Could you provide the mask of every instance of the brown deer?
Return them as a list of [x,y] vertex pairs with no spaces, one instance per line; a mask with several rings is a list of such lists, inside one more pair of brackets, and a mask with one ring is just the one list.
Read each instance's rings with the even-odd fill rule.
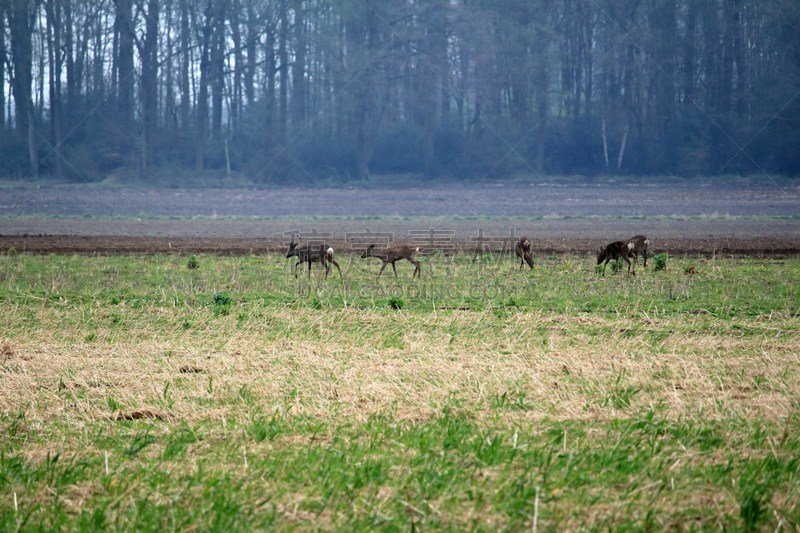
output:
[[419,251],[419,247],[407,245],[396,245],[383,250],[376,251],[373,243],[362,253],[361,258],[376,257],[381,259],[383,264],[378,274],[379,277],[388,264],[391,264],[396,278],[397,274],[395,262],[401,259],[406,259],[416,266],[412,278],[421,276],[421,264],[414,258]]
[[330,271],[330,264],[333,264],[338,270],[341,278],[342,274],[338,262],[333,258],[334,251],[332,247],[322,244],[317,248],[312,248],[310,245],[303,248],[297,248],[299,243],[291,242],[285,258],[296,256],[298,260],[294,268],[295,277],[297,277],[297,267],[302,263],[307,263],[309,276],[310,276],[312,263],[316,262],[320,262],[325,269],[325,277],[327,278]]
[[649,241],[647,237],[643,235],[637,235],[630,239],[634,246],[632,253],[634,260],[638,262],[639,253],[643,253],[644,263],[643,265],[646,269],[647,265],[647,252],[649,244]]
[[534,263],[532,253],[532,244],[530,240],[523,236],[516,244],[515,249],[516,256],[520,259],[520,269],[523,269],[526,262],[532,270]]
[[633,254],[634,244],[630,241],[617,241],[609,244],[603,250],[602,248],[598,251],[597,260],[598,265],[604,261],[603,268],[603,275],[605,275],[606,266],[611,260],[615,260],[622,257],[626,262],[628,266],[628,274],[635,275],[635,266],[632,270],[633,264],[630,259]]

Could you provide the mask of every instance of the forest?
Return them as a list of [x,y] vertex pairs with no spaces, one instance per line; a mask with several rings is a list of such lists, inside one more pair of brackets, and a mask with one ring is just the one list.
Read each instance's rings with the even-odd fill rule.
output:
[[404,174],[429,179],[491,180],[526,175],[724,176],[761,174],[800,175],[800,2],[793,0],[255,0],[0,0],[0,177],[7,179],[128,182],[179,179],[200,185],[237,177],[254,184],[386,181]]

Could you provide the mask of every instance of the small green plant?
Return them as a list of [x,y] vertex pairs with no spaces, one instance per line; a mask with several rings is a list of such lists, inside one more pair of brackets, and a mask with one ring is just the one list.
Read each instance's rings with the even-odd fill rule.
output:
[[122,406],[116,399],[111,396],[107,396],[107,404],[109,408],[112,412],[115,412],[119,410]]
[[257,442],[262,442],[266,440],[270,441],[274,441],[281,432],[283,428],[282,429],[281,421],[278,415],[274,414],[270,419],[263,416],[256,417],[247,429],[250,436]]
[[213,296],[213,301],[215,305],[228,305],[232,304],[232,299],[229,295],[222,293],[215,293]]
[[740,516],[742,519],[745,531],[754,531],[758,529],[758,525],[762,518],[766,513],[766,504],[768,500],[765,495],[763,487],[757,487],[748,489],[740,500]]
[[228,295],[223,293],[215,293],[212,298],[214,306],[213,308],[213,312],[215,316],[227,316],[230,312],[231,307],[233,302],[232,298]]
[[697,273],[696,267],[694,263],[690,263],[684,266],[684,273],[688,275],[693,275]]
[[666,253],[661,253],[653,257],[654,269],[655,271],[659,271],[666,270],[667,264],[667,259],[668,257]]
[[388,306],[392,309],[398,310],[403,309],[405,303],[401,297],[397,296],[392,296],[388,301]]
[[18,252],[14,246],[11,246],[7,251],[7,255],[12,257],[18,255]]
[[199,269],[199,262],[196,256],[192,255],[189,259],[187,263],[187,268],[191,270],[198,269]]

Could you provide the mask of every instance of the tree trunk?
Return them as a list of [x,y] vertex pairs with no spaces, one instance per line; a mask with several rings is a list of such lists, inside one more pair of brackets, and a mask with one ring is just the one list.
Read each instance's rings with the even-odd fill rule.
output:
[[226,156],[231,131],[237,131],[239,126],[239,120],[242,110],[243,95],[242,86],[242,81],[244,68],[244,51],[240,16],[243,10],[240,0],[234,0],[232,7],[228,12],[233,48],[234,63],[233,70],[233,77],[230,90],[230,107],[228,121],[229,126],[226,133]]
[[51,131],[51,140],[55,163],[55,176],[60,179],[63,175],[62,130],[61,79],[63,61],[61,41],[62,26],[61,11],[61,0],[48,0],[46,4],[48,36],[49,90]]
[[118,124],[120,132],[127,134],[132,130],[134,105],[134,36],[132,22],[132,0],[115,0],[116,11],[115,16],[115,31],[118,37],[118,51],[116,61],[117,83],[117,104]]
[[443,79],[447,72],[447,44],[449,33],[447,22],[447,2],[442,0],[428,1],[428,10],[422,14],[421,19],[426,21],[423,53],[427,60],[422,62],[418,67],[420,80],[419,85],[420,89],[416,99],[418,103],[418,123],[421,130],[423,169],[426,176],[430,177],[435,174],[435,145],[436,133],[441,128],[442,114],[442,87],[444,83]]
[[294,45],[295,55],[292,67],[292,128],[294,132],[302,132],[305,128],[307,105],[307,90],[305,80],[306,71],[307,43],[304,0],[294,0]]
[[225,54],[225,0],[215,0],[213,34],[211,48],[209,80],[211,85],[212,97],[212,120],[211,133],[216,138],[220,138],[222,130],[223,100],[225,81],[225,70],[224,66]]
[[210,61],[209,59],[214,20],[214,13],[213,6],[210,1],[205,10],[205,20],[202,29],[200,48],[200,77],[198,86],[197,109],[196,141],[195,146],[195,169],[198,171],[204,171],[206,136],[207,132],[208,110],[208,92]]
[[689,2],[687,7],[684,42],[683,49],[682,74],[682,87],[683,97],[682,102],[685,107],[694,105],[695,85],[696,53],[696,46],[697,2]]
[[33,61],[32,34],[34,21],[33,4],[30,0],[8,0],[7,9],[11,42],[11,47],[13,75],[13,84],[12,88],[15,102],[15,112],[17,132],[27,142],[30,168],[30,176],[34,179],[38,179],[39,165],[36,128],[32,92],[32,65]]
[[4,133],[6,126],[6,118],[5,114],[6,98],[5,84],[6,74],[5,67],[6,69],[7,56],[5,34],[5,14],[6,7],[4,2],[0,6],[0,133]]
[[192,46],[190,29],[188,0],[180,0],[179,8],[180,12],[180,55],[181,59],[179,77],[179,88],[181,101],[179,110],[180,122],[180,127],[185,130],[189,129],[191,104],[192,98],[189,72],[191,67],[190,51]]
[[145,16],[145,39],[139,50],[142,64],[141,87],[142,119],[143,124],[142,133],[142,150],[140,167],[143,172],[147,171],[153,160],[153,147],[158,115],[158,44],[159,22],[159,0],[148,0]]
[[64,15],[64,55],[66,74],[66,103],[63,109],[65,115],[66,123],[70,123],[75,116],[79,114],[80,90],[80,84],[76,77],[77,72],[76,68],[75,47],[75,21],[73,15],[73,0],[62,0],[63,11]]
[[279,11],[278,54],[280,80],[279,91],[279,107],[278,114],[279,118],[278,133],[278,140],[281,145],[285,145],[287,132],[288,114],[288,87],[289,83],[288,76],[289,67],[288,48],[288,0],[280,0]]
[[256,73],[257,46],[259,37],[258,30],[258,22],[254,5],[254,0],[247,0],[247,16],[246,25],[247,29],[246,44],[247,57],[246,60],[246,67],[244,75],[245,81],[245,95],[248,107],[255,103],[255,86],[254,82]]

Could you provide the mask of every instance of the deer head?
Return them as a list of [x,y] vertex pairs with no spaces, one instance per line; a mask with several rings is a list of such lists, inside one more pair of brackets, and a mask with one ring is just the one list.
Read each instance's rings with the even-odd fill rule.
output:
[[376,245],[372,244],[367,247],[367,249],[361,254],[360,258],[367,258],[372,256],[372,252],[375,246]]

